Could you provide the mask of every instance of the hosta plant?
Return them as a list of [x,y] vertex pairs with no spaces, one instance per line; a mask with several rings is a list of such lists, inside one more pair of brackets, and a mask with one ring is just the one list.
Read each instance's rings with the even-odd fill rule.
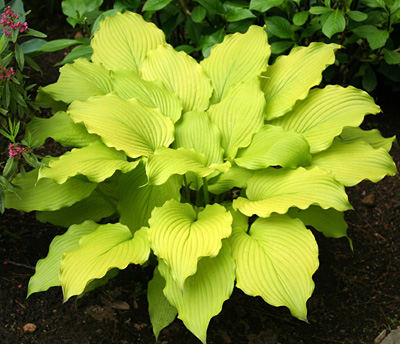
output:
[[264,27],[251,26],[245,34],[238,33],[226,36],[223,42],[213,47],[209,57],[200,62],[168,45],[161,30],[135,13],[126,12],[104,19],[92,41],[93,54],[90,61],[81,58],[63,67],[58,82],[43,88],[42,93],[58,111],[49,119],[36,118],[27,127],[41,143],[49,137],[72,149],[60,157],[47,157],[44,161],[47,165],[16,178],[14,183],[19,185],[18,196],[7,194],[6,207],[37,212],[38,219],[69,228],[64,234],[56,237],[50,245],[48,256],[37,263],[36,271],[29,284],[28,295],[61,285],[65,301],[104,283],[130,264],[150,264],[154,266],[154,275],[148,286],[149,311],[155,336],[177,316],[205,344],[207,328],[211,318],[219,313],[235,286],[250,296],[260,296],[271,305],[288,307],[292,315],[302,320],[307,318],[306,302],[315,288],[312,277],[318,267],[318,247],[309,225],[329,237],[347,237],[343,212],[352,209],[344,189],[366,179],[377,182],[387,175],[394,175],[397,169],[388,152],[394,139],[384,139],[377,130],[365,131],[358,127],[366,114],[376,114],[381,111],[368,94],[352,87],[329,86],[318,88],[323,70],[334,61],[338,45],[317,43],[297,48],[268,66],[270,48]]

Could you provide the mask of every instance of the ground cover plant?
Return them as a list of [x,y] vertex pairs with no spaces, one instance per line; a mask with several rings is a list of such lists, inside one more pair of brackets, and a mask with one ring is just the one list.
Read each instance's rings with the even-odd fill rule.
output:
[[220,312],[223,302],[229,298],[235,285],[250,296],[259,295],[271,305],[288,307],[294,316],[305,321],[307,317],[306,303],[314,288],[312,276],[318,267],[318,248],[312,233],[306,226],[311,226],[330,237],[347,236],[343,212],[351,208],[344,190],[344,186],[353,186],[365,179],[375,181],[396,173],[396,168],[388,152],[394,139],[384,139],[376,130],[364,131],[358,128],[366,114],[377,114],[381,110],[367,93],[351,87],[331,86],[312,88],[320,83],[323,70],[334,61],[338,45],[317,43],[295,49],[268,66],[270,47],[263,27],[251,26],[246,33],[229,35],[200,64],[183,52],[177,52],[165,42],[164,34],[137,14],[128,12],[105,19],[92,41],[92,61],[80,59],[62,68],[58,83],[42,88],[42,94],[53,99],[50,103],[57,112],[49,119],[34,119],[27,128],[41,143],[49,136],[67,147],[76,147],[60,157],[48,157],[45,161],[48,166],[17,177],[18,197],[11,193],[6,195],[6,207],[37,212],[38,219],[69,227],[65,234],[54,239],[46,258],[39,261],[29,285],[29,294],[46,290],[53,286],[62,286],[65,300],[84,293],[105,282],[130,264],[155,264],[154,276],[148,287],[149,312],[156,336],[178,315],[188,329],[205,343],[208,321]]

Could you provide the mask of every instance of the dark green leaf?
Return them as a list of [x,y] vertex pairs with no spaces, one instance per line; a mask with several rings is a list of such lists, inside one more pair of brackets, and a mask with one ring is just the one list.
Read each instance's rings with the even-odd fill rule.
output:
[[63,0],[61,4],[62,4],[62,10],[64,14],[68,17],[77,19],[79,21],[83,15],[84,13],[93,11],[97,9],[102,5],[103,1],[104,0]]
[[385,30],[380,30],[376,27],[372,25],[364,25],[358,27],[354,29],[353,30],[354,33],[363,38],[367,39],[368,42],[372,50],[374,50],[383,47],[389,37],[389,32]]
[[281,54],[292,47],[293,46],[293,42],[291,41],[279,41],[271,44],[271,53],[274,54],[279,55]]
[[254,20],[250,19],[246,19],[248,20],[237,21],[239,22],[234,22],[230,23],[227,29],[227,33],[234,33],[238,32],[243,33],[247,32],[249,27],[254,24]]
[[18,122],[14,128],[13,133],[13,134],[15,138],[18,134],[20,129],[20,122]]
[[377,84],[377,80],[376,75],[372,68],[368,66],[362,79],[362,85],[364,89],[368,92],[370,92],[374,90],[376,88]]
[[276,7],[281,6],[284,1],[285,0],[251,0],[250,2],[249,9],[252,10],[256,10],[260,12],[265,12],[274,7]]
[[3,188],[0,188],[0,210],[2,214],[4,214],[5,208],[5,194]]
[[75,40],[71,39],[58,39],[56,40],[50,41],[43,44],[39,50],[43,52],[53,52],[64,49],[70,46],[78,44],[82,44],[81,43]]
[[10,104],[10,92],[9,83],[6,83],[5,86],[5,95],[4,106],[6,109],[9,108]]
[[278,16],[271,16],[273,17],[268,17],[265,19],[266,29],[267,33],[284,39],[291,38],[293,35],[293,30],[290,24],[287,20],[282,17]]
[[[9,41],[9,37],[4,34],[2,34],[2,36],[0,38],[0,54],[4,53],[2,52],[7,48]],[[3,31],[0,31],[1,34],[2,32]]]
[[1,189],[5,189],[12,192],[15,192],[15,188],[14,187],[4,176],[0,176],[0,181]]
[[188,35],[190,40],[196,45],[198,45],[200,41],[201,37],[202,26],[203,25],[194,23],[191,18],[188,18],[185,24],[185,29]]
[[331,8],[320,6],[313,6],[315,7],[311,7],[309,11],[311,14],[318,15],[326,13],[333,11]]
[[27,35],[39,38],[46,38],[47,36],[47,35],[43,33],[33,29],[29,28],[27,32],[26,33]]
[[202,22],[205,19],[207,12],[204,8],[200,6],[196,6],[193,10],[191,14],[191,19],[192,17],[193,22],[198,23]]
[[387,63],[392,65],[396,64],[400,64],[400,53],[396,51],[392,50],[386,50],[384,54],[384,58],[386,62]]
[[22,83],[14,76],[11,76],[11,79],[14,84],[19,85]]
[[12,30],[11,33],[11,40],[14,44],[15,43],[18,37],[19,33],[19,31],[17,30]]
[[366,20],[368,17],[368,15],[369,14],[358,11],[350,11],[346,13],[349,17],[349,18],[357,22],[360,22]]
[[205,58],[209,56],[211,48],[216,44],[221,43],[226,34],[224,29],[221,29],[208,36],[203,36],[200,42],[200,47],[202,51],[203,57]]
[[11,60],[11,59],[13,55],[14,54],[10,53],[6,55],[7,56],[2,57],[2,61],[3,67],[7,67],[7,66]]
[[40,67],[31,57],[27,56],[25,56],[26,61],[30,67],[32,67],[35,71],[39,71],[39,72],[41,71]]
[[390,12],[391,15],[395,15],[396,13],[400,8],[400,1],[398,0],[397,0],[390,6],[389,4]]
[[256,18],[256,17],[250,10],[242,8],[232,7],[231,7],[228,12],[227,15],[227,21],[230,22],[234,22],[250,18]]
[[19,44],[15,44],[15,56],[18,66],[20,70],[23,70],[25,61],[24,54]]
[[88,45],[84,45],[82,46],[78,46],[73,49],[62,61],[56,64],[56,66],[62,65],[67,63],[71,63],[76,59],[81,57],[90,60],[93,52],[92,48]]
[[86,22],[89,24],[87,25],[92,25],[100,15],[101,15],[105,12],[99,10],[95,10],[90,12],[85,12],[83,16],[83,20],[81,24],[85,23]]
[[180,45],[175,48],[176,51],[184,51],[185,53],[190,54],[194,51],[195,51],[195,48],[193,46],[187,45]]
[[206,9],[213,13],[223,15],[221,14],[225,14],[225,10],[220,0],[194,0],[197,2]]
[[308,17],[308,12],[304,11],[302,11],[294,14],[293,19],[293,23],[298,26],[302,26],[307,21]]
[[329,38],[331,38],[334,34],[345,31],[346,24],[344,16],[342,12],[338,9],[335,10],[335,11],[331,13],[325,22],[322,27],[322,32]]
[[27,105],[22,95],[12,86],[11,87],[11,95],[14,100],[19,104],[24,107],[27,107]]
[[34,38],[22,43],[20,46],[24,54],[27,54],[37,52],[42,45],[47,42],[44,39]]
[[122,11],[127,10],[135,11],[138,7],[139,6],[141,1],[139,0],[116,0],[114,4],[114,9],[115,9],[120,12],[124,12]]
[[0,129],[0,134],[2,135],[11,141],[13,140],[12,136],[10,135],[2,129]]
[[5,166],[3,170],[3,176],[8,180],[10,180],[15,173],[18,166],[18,160],[13,157],[9,157]]
[[185,21],[185,17],[182,12],[178,12],[174,15],[170,15],[166,16],[167,20],[163,23],[163,30],[167,39],[169,38],[178,25]]
[[157,11],[162,9],[168,5],[172,0],[147,0],[143,7],[143,11]]
[[361,2],[371,8],[381,8],[385,9],[385,1],[383,0],[362,0]]

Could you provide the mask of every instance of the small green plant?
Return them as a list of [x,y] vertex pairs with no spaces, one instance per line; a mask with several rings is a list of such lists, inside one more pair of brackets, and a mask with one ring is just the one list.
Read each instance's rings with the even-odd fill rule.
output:
[[21,1],[12,1],[10,4],[2,9],[1,18],[1,24],[2,28],[0,40],[0,89],[1,99],[0,108],[2,129],[0,129],[0,134],[9,140],[8,151],[8,159],[5,164],[2,175],[0,177],[0,209],[3,214],[5,207],[5,190],[15,193],[15,187],[12,183],[16,173],[20,171],[24,173],[24,165],[28,164],[38,169],[42,165],[32,150],[37,147],[36,142],[28,135],[26,139],[19,142],[17,138],[20,128],[20,121],[33,116],[33,112],[39,109],[33,100],[32,102],[30,91],[37,85],[33,84],[28,86],[26,82],[27,76],[22,73],[26,63],[35,70],[40,71],[39,66],[33,61],[31,57],[24,53],[23,45],[30,41],[29,40],[20,45],[18,40],[22,37],[45,37],[45,35],[28,27],[25,17],[28,13],[23,14],[24,10],[23,5]]
[[155,336],[178,316],[204,344],[209,320],[219,313],[235,286],[251,296],[260,296],[272,306],[287,306],[294,317],[307,320],[306,303],[314,288],[312,276],[318,267],[318,247],[312,232],[305,226],[311,226],[328,237],[347,237],[343,211],[351,209],[345,190],[365,179],[377,182],[387,175],[396,175],[396,166],[388,153],[394,138],[384,139],[377,130],[365,131],[358,128],[366,114],[379,114],[380,109],[368,94],[355,88],[332,85],[318,89],[325,68],[334,63],[338,44],[311,43],[308,47],[298,47],[269,65],[271,50],[264,27],[250,26],[246,33],[228,35],[210,50],[210,55],[199,63],[183,51],[178,52],[166,42],[164,33],[136,13],[126,12],[105,19],[91,41],[92,61],[81,58],[63,67],[58,82],[43,88],[43,93],[56,102],[65,104],[66,111],[58,111],[49,119],[34,118],[26,128],[40,144],[49,137],[73,149],[59,157],[46,157],[47,165],[15,178],[18,196],[7,191],[6,207],[35,212],[40,220],[68,227],[66,232],[51,242],[48,256],[37,263],[35,274],[29,282],[28,295],[56,286],[62,286],[65,301],[103,284],[130,264],[151,264],[156,268],[148,287],[149,312]]

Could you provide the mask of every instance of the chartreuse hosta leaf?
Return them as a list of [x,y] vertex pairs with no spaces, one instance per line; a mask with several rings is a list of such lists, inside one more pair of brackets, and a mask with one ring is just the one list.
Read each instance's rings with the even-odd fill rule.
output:
[[260,129],[263,124],[263,111],[265,104],[264,96],[260,89],[258,78],[254,78],[249,81],[244,83],[239,83],[232,87],[223,100],[219,103],[211,106],[208,111],[211,121],[217,126],[221,133],[222,137],[222,146],[225,152],[225,157],[235,157],[238,149],[242,147],[247,147],[250,143],[253,135]]
[[361,90],[350,87],[344,88],[336,85],[334,86],[330,85],[322,89],[315,89],[311,90],[307,98],[301,101],[297,102],[292,111],[284,116],[273,121],[270,123],[289,130],[293,129],[298,132],[303,134],[306,139],[309,143],[311,148],[311,153],[319,152],[328,148],[331,144],[334,137],[340,134],[345,126],[357,126],[361,124],[365,115],[379,113],[380,109],[369,95]]
[[79,58],[71,64],[67,64],[60,69],[60,76],[57,82],[43,88],[43,91],[50,95],[54,100],[61,101],[65,103],[70,103],[75,100],[83,101],[92,96],[97,95],[104,95],[113,91],[113,86],[110,75],[110,72],[100,64],[96,63],[92,63],[83,58]]
[[38,170],[27,172],[25,178],[19,175],[13,180],[13,184],[21,188],[16,190],[16,194],[6,191],[6,208],[12,208],[29,212],[34,210],[43,211],[54,211],[64,207],[68,207],[81,200],[89,196],[96,187],[96,183],[89,182],[84,176],[71,178],[68,181],[61,185],[50,179],[45,178],[38,181]]
[[151,322],[156,339],[157,341],[160,331],[171,323],[175,318],[177,314],[177,309],[169,303],[163,292],[166,284],[165,280],[160,274],[157,267],[155,268],[152,280],[149,281],[148,286],[148,291],[147,295],[149,307],[149,313]]
[[93,50],[92,61],[101,64],[106,68],[111,70],[118,69],[128,69],[138,72],[148,52],[161,44],[165,43],[165,34],[153,24],[145,21],[142,16],[132,12],[125,12],[124,14],[118,13],[113,17],[107,17],[100,23],[100,28],[96,33],[91,42],[91,46]]
[[317,206],[310,206],[309,208],[302,210],[295,208],[289,208],[288,215],[293,218],[298,218],[307,226],[311,226],[317,230],[321,232],[327,237],[339,238],[342,237],[347,236],[347,230],[348,226],[344,219],[344,213],[336,210],[332,208],[327,209],[323,209]]
[[139,161],[129,162],[125,154],[122,152],[106,146],[100,140],[82,148],[78,148],[66,153],[57,160],[50,160],[49,167],[41,166],[39,173],[39,180],[43,178],[49,178],[60,184],[64,183],[67,179],[78,174],[85,175],[90,181],[98,183],[103,181],[113,175],[116,170],[121,170],[123,174],[131,171],[138,165]]
[[[335,44],[312,43],[307,47],[300,47],[293,49],[288,56],[282,56],[277,59],[273,65],[268,67],[267,71],[262,74],[262,88],[265,93],[266,103],[265,112],[265,116],[268,121],[283,115],[292,109],[298,99],[305,99],[311,87],[318,85],[322,79],[322,73],[328,65],[333,64],[335,60],[335,51],[340,47]],[[337,100],[338,105],[341,102]]]
[[335,139],[331,147],[328,149],[313,156],[312,165],[317,166],[333,173],[336,179],[346,186],[353,186],[366,179],[376,182],[382,179],[386,175],[394,175],[398,172],[395,164],[391,157],[384,148],[379,148],[375,149],[364,141],[357,141],[350,143],[345,143],[339,139]]
[[239,150],[234,160],[237,165],[249,169],[255,170],[265,168],[269,166],[277,166],[295,168],[299,166],[307,166],[311,161],[310,147],[303,135],[293,131],[287,131],[280,127],[270,125],[266,125],[261,128],[253,137],[250,145],[246,148]]
[[392,146],[392,143],[395,142],[396,138],[395,136],[388,138],[384,138],[377,129],[368,130],[368,131],[362,129],[358,127],[345,127],[340,135],[340,137],[344,143],[351,143],[356,141],[361,140],[367,143],[376,149],[381,147],[385,149],[385,150],[389,152]]
[[236,264],[236,286],[247,294],[253,296],[260,296],[268,303],[274,306],[285,306],[289,308],[292,315],[302,320],[307,321],[307,313],[306,302],[313,292],[314,286],[312,276],[318,267],[318,246],[312,234],[300,220],[291,218],[287,215],[279,215],[275,214],[266,219],[259,218],[252,224],[248,233],[246,228],[235,227],[229,241],[232,247],[232,251]]
[[146,171],[148,178],[148,184],[153,185],[160,185],[166,182],[169,178],[171,176],[175,174],[182,175],[190,171],[195,173],[198,177],[206,177],[217,171],[223,172],[228,170],[230,166],[229,161],[222,164],[212,164],[207,167],[207,157],[200,153],[192,149],[181,148],[175,149],[160,147],[150,156],[146,167]]
[[182,101],[183,111],[202,110],[207,110],[212,92],[212,88],[209,79],[195,59],[183,52],[177,52],[171,45],[163,45],[149,52],[143,63],[141,71],[141,77],[146,80],[161,80],[168,91],[176,93]]
[[55,211],[49,211],[37,212],[36,215],[37,219],[42,222],[48,222],[60,226],[68,227],[74,224],[83,222],[89,219],[94,221],[98,221],[102,219],[110,216],[116,213],[116,206],[108,199],[103,196],[103,193],[98,191],[99,186],[92,193],[89,197],[75,203],[69,207],[64,207]]
[[128,227],[119,223],[101,225],[93,232],[82,237],[79,241],[79,248],[74,251],[66,253],[63,256],[60,271],[60,278],[63,290],[64,298],[66,301],[72,296],[81,294],[84,290],[87,284],[94,279],[102,278],[107,272],[113,268],[124,269],[130,264],[142,264],[147,261],[150,253],[150,247],[147,234],[147,228],[144,227],[132,234]]
[[119,181],[117,192],[119,200],[118,205],[118,209],[120,216],[120,222],[128,226],[132,232],[137,230],[144,226],[148,226],[148,220],[154,208],[162,206],[166,201],[171,199],[180,200],[181,176],[170,177],[166,182],[161,185],[146,185],[148,179],[147,178],[143,164],[140,164],[136,169],[128,173],[122,175]]
[[207,166],[214,163],[219,164],[223,164],[223,150],[221,146],[221,135],[216,125],[212,123],[207,113],[196,111],[192,111],[184,114],[181,122],[175,127],[175,136],[174,147],[178,148],[181,147],[192,149],[203,154],[207,158],[206,163]]
[[239,188],[246,188],[248,180],[253,176],[254,172],[245,168],[240,167],[233,165],[229,170],[225,172],[220,174],[214,178],[210,179],[208,187],[209,191],[215,194],[221,194],[230,190],[236,187]]
[[170,118],[175,123],[180,119],[182,108],[181,102],[178,96],[174,93],[167,91],[160,80],[152,81],[143,80],[133,71],[121,70],[111,71],[111,73],[115,91],[121,98],[126,99],[136,98],[145,106],[153,108],[159,108],[162,114]]
[[166,281],[166,285],[164,293],[169,302],[178,310],[178,318],[182,320],[188,329],[205,344],[206,340],[207,328],[211,318],[219,313],[222,309],[223,302],[229,298],[233,290],[235,277],[235,263],[232,257],[231,247],[227,241],[223,239],[221,249],[215,258],[205,257],[199,261],[197,271],[194,275],[187,278],[182,289],[174,279],[171,270],[163,260],[159,259],[158,269]]
[[251,26],[245,34],[237,33],[225,36],[224,41],[220,44],[216,45],[211,49],[210,56],[201,62],[202,66],[211,80],[214,90],[213,98],[213,103],[220,102],[225,96],[232,86],[238,83],[250,81],[267,69],[270,53],[270,48],[267,35],[264,29],[258,26]]
[[333,208],[339,211],[344,211],[352,208],[348,201],[343,185],[339,182],[330,174],[316,167],[307,169],[300,167],[296,170],[286,169],[279,169],[269,168],[265,170],[256,172],[252,178],[248,180],[248,187],[246,192],[247,198],[241,197],[233,201],[233,208],[240,211],[247,216],[251,216],[255,214],[261,217],[267,217],[275,212],[281,214],[286,213],[290,207],[294,206],[300,209],[305,209],[314,204],[318,205],[324,209]]
[[72,252],[79,248],[79,241],[83,235],[89,234],[95,231],[100,226],[92,221],[87,221],[79,225],[73,225],[62,235],[56,236],[52,241],[49,248],[49,253],[45,258],[38,261],[35,269],[35,273],[30,279],[28,287],[28,296],[36,292],[44,291],[54,286],[61,286],[61,282],[59,276],[59,272],[61,265],[62,257],[65,252]]
[[40,118],[36,117],[27,124],[26,129],[26,133],[31,132],[33,140],[38,140],[38,144],[43,144],[46,139],[50,137],[65,147],[83,147],[100,139],[99,137],[88,133],[85,127],[82,123],[76,123],[70,118],[66,112],[61,111],[48,118]]
[[202,257],[215,257],[221,249],[221,240],[228,237],[231,233],[232,216],[224,207],[218,204],[208,205],[202,210],[196,210],[188,203],[184,204],[174,200],[169,200],[161,207],[155,208],[149,221],[150,226],[148,231],[151,248],[157,257],[163,259],[171,270],[172,277],[176,282],[179,288],[183,290],[184,284],[187,277],[196,274],[198,262]]
[[112,147],[125,152],[127,156],[134,158],[147,155],[161,146],[169,146],[173,140],[174,128],[172,121],[168,118],[162,115],[158,109],[150,108],[143,105],[136,99],[125,100],[114,94],[107,94],[109,95],[92,97],[84,102],[76,101],[71,104],[68,111],[72,119],[77,123],[83,122],[89,133],[94,133],[100,136],[102,140],[107,146]]

